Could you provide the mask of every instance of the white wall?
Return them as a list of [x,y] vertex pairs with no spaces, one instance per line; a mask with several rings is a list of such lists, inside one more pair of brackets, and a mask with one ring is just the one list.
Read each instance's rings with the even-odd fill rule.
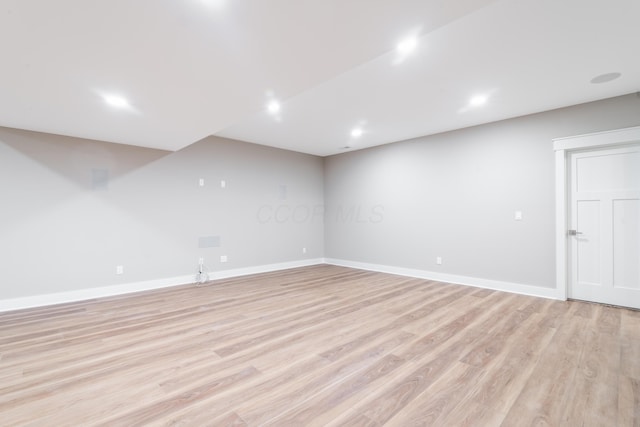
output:
[[[487,281],[501,282],[499,287],[522,291],[521,285],[543,288],[555,287],[554,210],[554,158],[552,138],[640,125],[640,96],[630,95],[576,106],[330,157],[325,159],[325,201],[327,212],[325,224],[325,257],[343,262],[412,270],[424,277],[442,277],[463,278],[462,282],[482,284]],[[515,210],[523,211],[523,221],[514,221]],[[443,258],[442,266],[435,263],[437,255]]]
[[[323,204],[323,160],[317,157],[214,137],[210,137],[175,153],[4,128],[0,128],[0,281],[0,300],[80,290],[193,275],[197,272],[198,258],[202,255],[210,270],[219,271],[321,258],[323,254],[322,214],[308,215],[298,209],[297,218],[287,217],[287,206],[300,205],[315,207]],[[94,188],[93,169],[109,171],[108,188]],[[199,236],[220,236],[220,247],[199,249]],[[124,265],[124,275],[116,275],[116,265]],[[220,255],[228,255],[228,264],[219,263]],[[205,178],[205,187],[198,187],[199,178]],[[226,180],[227,188],[220,188],[220,180]],[[282,206],[277,217],[273,213],[278,206]],[[302,246],[309,251],[302,255]]]

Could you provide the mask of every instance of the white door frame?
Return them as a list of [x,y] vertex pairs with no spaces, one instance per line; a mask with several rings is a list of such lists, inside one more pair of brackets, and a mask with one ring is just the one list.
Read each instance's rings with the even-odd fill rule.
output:
[[611,147],[628,144],[640,141],[640,126],[582,135],[553,139],[553,146],[555,153],[555,177],[556,245],[556,290],[558,299],[566,300],[568,292],[568,268],[567,264],[568,258],[567,232],[569,220],[568,215],[569,192],[568,187],[569,182],[567,160],[570,152],[587,148],[594,148]]

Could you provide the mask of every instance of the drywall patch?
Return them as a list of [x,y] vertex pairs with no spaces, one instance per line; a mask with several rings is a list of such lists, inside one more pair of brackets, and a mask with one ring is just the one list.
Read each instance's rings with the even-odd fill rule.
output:
[[287,185],[280,185],[279,188],[279,200],[287,200]]
[[109,178],[109,169],[91,169],[91,186],[94,191],[104,191],[108,190]]
[[205,248],[220,247],[220,236],[203,236],[198,238],[198,247],[201,248]]

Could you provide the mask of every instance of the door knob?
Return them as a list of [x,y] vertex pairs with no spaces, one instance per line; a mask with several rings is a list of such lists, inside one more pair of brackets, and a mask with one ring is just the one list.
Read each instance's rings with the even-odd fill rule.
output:
[[568,230],[568,235],[570,236],[574,236],[578,235],[583,234],[583,233],[576,230],[570,229],[572,230]]

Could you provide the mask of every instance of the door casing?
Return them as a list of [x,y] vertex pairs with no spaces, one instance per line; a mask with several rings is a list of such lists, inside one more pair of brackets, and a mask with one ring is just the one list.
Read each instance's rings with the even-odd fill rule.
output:
[[568,293],[568,260],[568,249],[567,232],[569,221],[569,211],[568,206],[570,193],[569,192],[568,160],[570,152],[591,148],[610,148],[640,142],[640,126],[562,138],[553,139],[553,145],[555,153],[555,229],[556,237],[555,241],[556,253],[556,295],[558,299],[566,300]]

